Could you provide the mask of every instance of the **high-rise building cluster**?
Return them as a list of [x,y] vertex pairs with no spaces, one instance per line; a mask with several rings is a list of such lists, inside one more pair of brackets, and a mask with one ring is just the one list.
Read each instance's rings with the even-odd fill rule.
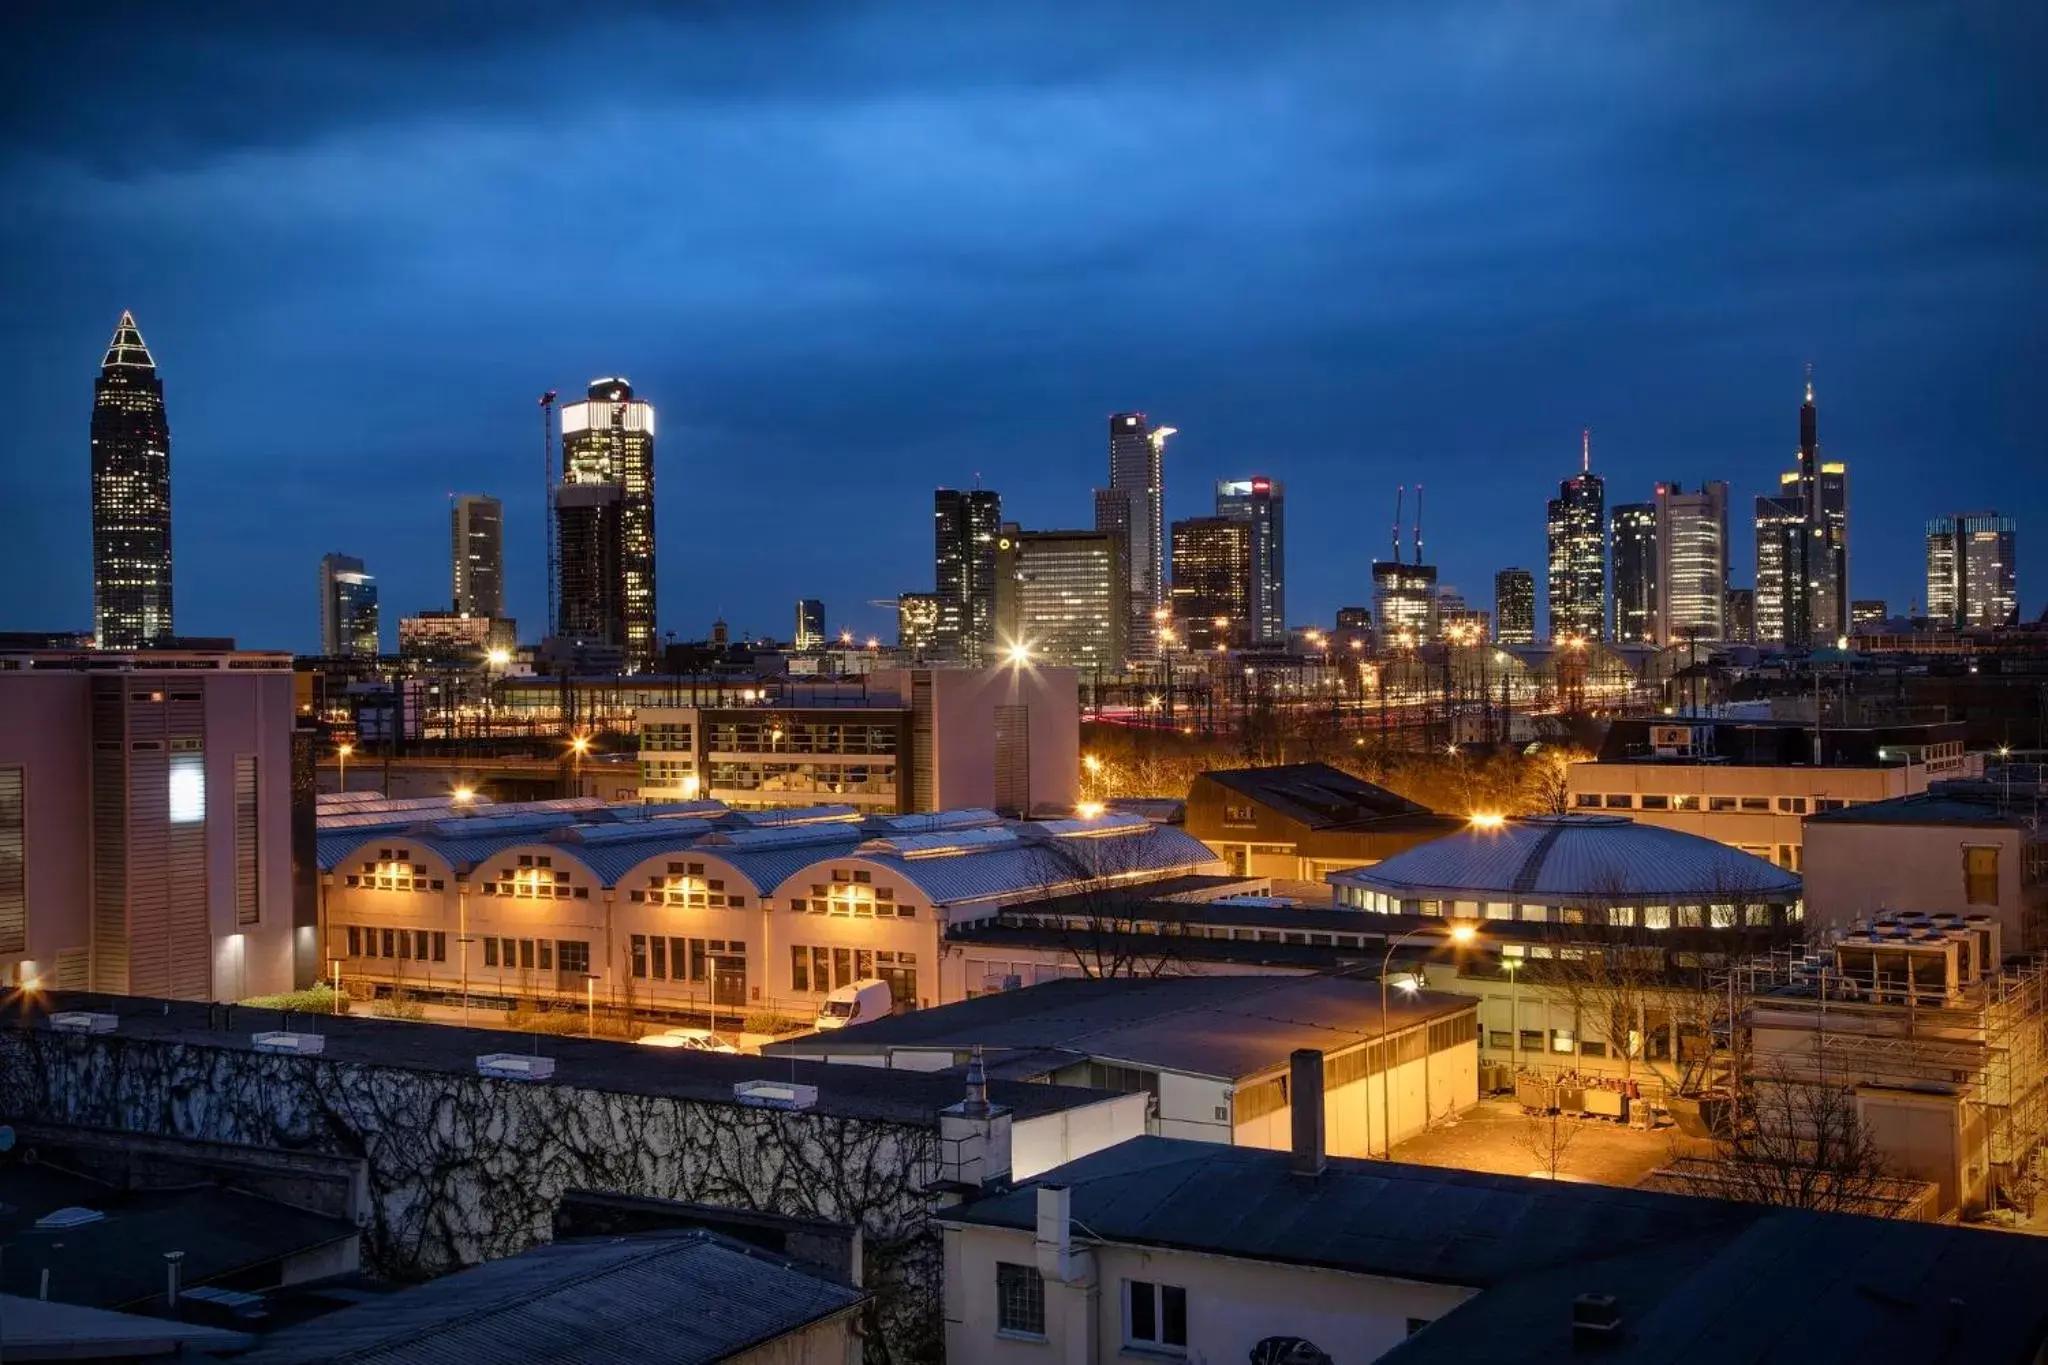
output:
[[1549,608],[1552,638],[1598,640],[1605,636],[1607,597],[1604,481],[1590,470],[1590,431],[1582,434],[1582,471],[1560,484],[1559,496],[1547,504]]
[[1930,520],[1926,530],[1926,607],[1929,620],[1956,628],[1987,628],[2015,624],[2018,618],[2014,520],[1992,511],[1948,515]]

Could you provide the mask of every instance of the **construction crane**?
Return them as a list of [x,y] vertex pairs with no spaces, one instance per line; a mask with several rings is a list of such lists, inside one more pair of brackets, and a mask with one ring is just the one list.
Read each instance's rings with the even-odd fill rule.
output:
[[558,601],[559,553],[553,499],[555,480],[554,445],[554,420],[557,391],[548,389],[538,399],[543,417],[543,456],[544,478],[542,513],[544,528],[544,559],[547,599],[546,633],[549,638],[558,634]]

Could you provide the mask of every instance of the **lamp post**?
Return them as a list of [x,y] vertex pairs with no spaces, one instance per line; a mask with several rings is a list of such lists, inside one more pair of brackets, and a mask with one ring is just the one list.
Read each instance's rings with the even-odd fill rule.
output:
[[486,655],[486,691],[484,725],[487,741],[495,737],[495,718],[494,713],[495,695],[493,670],[501,671],[511,660],[511,652],[503,647],[489,649]]
[[583,796],[581,777],[583,759],[590,746],[590,741],[588,735],[578,734],[571,739],[570,746],[572,754],[575,789],[573,794],[578,797]]
[[343,742],[337,746],[337,754],[340,780],[339,791],[347,792],[346,764],[353,751],[352,743]]
[[1426,937],[1437,938],[1446,937],[1453,943],[1468,943],[1476,937],[1476,930],[1471,924],[1453,924],[1446,933],[1432,929],[1417,928],[1396,936],[1389,941],[1380,977],[1381,993],[1380,1039],[1383,1056],[1382,1085],[1383,1113],[1383,1156],[1390,1161],[1391,1155],[1394,1105],[1393,1094],[1395,1071],[1394,1051],[1388,1031],[1389,1007],[1389,983],[1387,974],[1390,969],[1393,953],[1404,944]]
[[586,973],[586,1033],[588,1037],[595,1039],[594,1020],[594,986],[597,978],[594,974]]

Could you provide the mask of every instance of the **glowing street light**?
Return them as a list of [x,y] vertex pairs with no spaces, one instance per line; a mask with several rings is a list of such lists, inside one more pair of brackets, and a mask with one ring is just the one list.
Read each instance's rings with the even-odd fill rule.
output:
[[1008,662],[1014,665],[1021,665],[1029,661],[1030,649],[1028,642],[1013,642],[1007,646],[1005,653]]
[[474,799],[475,793],[473,789],[467,786],[457,786],[452,793],[452,798],[457,803],[467,803]]
[[1084,769],[1091,774],[1098,774],[1102,769],[1102,760],[1095,754],[1085,754],[1082,759]]
[[510,651],[502,647],[497,647],[489,650],[486,657],[489,664],[501,668],[509,664],[511,657]]
[[1504,827],[1505,817],[1497,812],[1476,812],[1470,816],[1470,824],[1473,828],[1483,830],[1498,830]]
[[340,791],[347,791],[346,766],[348,758],[353,754],[353,747],[351,743],[343,742],[337,746],[337,756],[339,765]]
[[1101,817],[1105,812],[1106,808],[1103,802],[1096,801],[1084,801],[1076,805],[1075,812],[1077,817],[1086,820],[1091,820]]

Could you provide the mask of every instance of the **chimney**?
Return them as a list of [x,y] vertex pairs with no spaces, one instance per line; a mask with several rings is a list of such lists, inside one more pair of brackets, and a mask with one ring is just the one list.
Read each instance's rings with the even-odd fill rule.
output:
[[1599,1293],[1585,1293],[1575,1299],[1572,1310],[1572,1339],[1575,1350],[1603,1349],[1620,1341],[1622,1322],[1614,1295]]
[[1326,1167],[1323,1071],[1323,1052],[1315,1049],[1297,1049],[1291,1054],[1289,1089],[1292,1129],[1292,1155],[1290,1167],[1295,1175],[1318,1177]]
[[1012,1114],[1009,1108],[989,1102],[980,1045],[973,1047],[966,1075],[966,1095],[961,1101],[939,1112],[939,1182],[957,1189],[981,1189],[1008,1184],[1012,1172]]
[[180,1296],[181,1264],[185,1254],[181,1251],[164,1252],[167,1278],[166,1299],[167,1308],[176,1311]]
[[1045,1279],[1066,1284],[1072,1277],[1071,1214],[1071,1190],[1065,1185],[1048,1184],[1037,1187],[1035,1250],[1038,1269]]

